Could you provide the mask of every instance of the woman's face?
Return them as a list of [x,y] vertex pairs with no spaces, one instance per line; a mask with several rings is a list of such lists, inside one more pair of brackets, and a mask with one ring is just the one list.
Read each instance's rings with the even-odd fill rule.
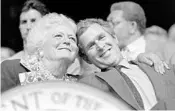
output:
[[45,36],[46,36],[47,39],[45,41],[42,48],[43,48],[43,53],[44,57],[48,60],[57,60],[64,59],[68,60],[72,62],[74,61],[77,55],[78,49],[77,45],[77,41],[76,36],[73,30],[65,26],[61,25],[55,28],[49,29]]
[[26,41],[26,37],[27,37],[29,32],[34,25],[36,21],[37,21],[42,17],[41,13],[34,9],[31,9],[26,12],[22,12],[20,16],[20,23],[19,27],[21,35],[24,41],[25,39]]

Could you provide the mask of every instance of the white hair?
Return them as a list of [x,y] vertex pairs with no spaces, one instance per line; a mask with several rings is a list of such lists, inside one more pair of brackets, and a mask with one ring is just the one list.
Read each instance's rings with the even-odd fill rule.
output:
[[57,27],[58,26],[63,25],[72,29],[75,33],[76,35],[77,27],[74,21],[70,18],[69,18],[66,16],[62,14],[52,13],[50,13],[44,16],[39,20],[37,21],[35,25],[30,32],[27,38],[27,42],[26,47],[25,47],[28,53],[31,54],[35,53],[40,47],[42,47],[43,44],[47,38],[46,33],[47,35],[47,32]]

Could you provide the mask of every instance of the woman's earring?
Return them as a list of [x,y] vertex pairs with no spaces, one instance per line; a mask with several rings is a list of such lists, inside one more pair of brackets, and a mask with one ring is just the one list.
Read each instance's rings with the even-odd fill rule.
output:
[[38,53],[40,58],[43,58],[44,54],[42,50],[40,49],[38,49]]
[[43,57],[44,56],[43,51],[40,51],[40,57]]

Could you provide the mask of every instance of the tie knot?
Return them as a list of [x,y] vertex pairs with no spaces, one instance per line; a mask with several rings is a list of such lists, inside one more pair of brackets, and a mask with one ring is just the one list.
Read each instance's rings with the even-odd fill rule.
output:
[[124,68],[129,69],[125,66],[123,65],[119,65],[115,68],[117,68],[117,70],[121,72],[121,69]]

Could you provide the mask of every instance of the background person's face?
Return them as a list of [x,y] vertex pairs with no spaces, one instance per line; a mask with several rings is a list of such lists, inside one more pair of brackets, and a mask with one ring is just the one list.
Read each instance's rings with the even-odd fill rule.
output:
[[1,61],[2,61],[10,57],[11,57],[9,50],[5,49],[1,49]]
[[25,39],[26,41],[26,37],[27,37],[29,32],[37,20],[38,20],[42,17],[41,13],[34,9],[31,9],[26,12],[22,12],[20,16],[20,23],[19,27],[21,35],[24,41]]
[[76,57],[78,52],[77,41],[76,36],[72,29],[69,28],[65,26],[62,25],[49,29],[45,36],[47,36],[45,41],[43,45],[43,51],[44,57],[48,60],[58,60],[62,59],[69,60],[71,62],[73,62],[74,61]]
[[119,61],[121,58],[121,54],[119,49],[117,45],[118,40],[114,38],[108,33],[99,25],[97,24],[93,24],[81,35],[79,41],[85,52],[91,62],[97,66],[102,69],[105,68],[107,68],[114,65],[119,62]]
[[129,22],[124,19],[123,15],[123,11],[117,10],[116,11],[112,11],[109,15],[107,19],[112,25],[113,27],[113,29],[118,39],[119,43],[120,46],[124,45],[128,42],[126,42],[129,38],[129,30],[130,32],[129,25],[130,25]]

